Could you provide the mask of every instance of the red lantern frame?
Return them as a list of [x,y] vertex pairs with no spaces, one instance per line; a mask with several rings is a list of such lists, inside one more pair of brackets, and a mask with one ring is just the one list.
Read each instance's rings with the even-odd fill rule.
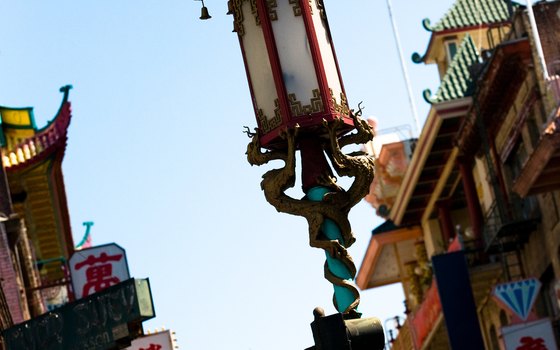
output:
[[[328,122],[341,118],[348,127],[341,129],[343,133],[352,129],[353,125],[337,58],[327,20],[322,0],[232,0],[236,22],[234,30],[238,32],[241,49],[256,118],[259,128],[259,137],[262,147],[272,149],[285,147],[280,135],[283,130],[293,128],[299,124],[301,134],[321,135],[324,133],[323,120]],[[318,94],[313,91],[316,106],[321,106],[321,110],[311,112],[301,115],[294,115],[283,74],[281,63],[272,23],[270,7],[276,5],[278,1],[289,2],[294,8],[294,14],[298,5],[303,19],[307,40],[318,85]],[[282,120],[271,126],[264,123],[259,108],[253,84],[253,78],[260,78],[251,76],[247,55],[242,38],[243,32],[239,27],[237,11],[241,11],[241,6],[245,1],[250,1],[251,6],[257,8],[257,21],[261,26],[276,91],[277,100],[275,102]],[[332,54],[341,93],[339,101],[332,95],[323,58],[323,54]],[[312,8],[320,12],[330,52],[322,52],[313,18]]]

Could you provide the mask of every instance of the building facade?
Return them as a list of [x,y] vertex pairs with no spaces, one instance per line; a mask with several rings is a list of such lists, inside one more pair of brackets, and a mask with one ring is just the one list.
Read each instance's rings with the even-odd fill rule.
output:
[[61,106],[54,118],[43,128],[36,127],[32,108],[16,108],[0,107],[0,142],[2,159],[0,180],[0,330],[5,330],[12,326],[43,314],[47,311],[68,301],[68,278],[65,268],[65,263],[74,250],[61,165],[66,148],[68,127],[71,119],[71,107],[68,98],[70,86],[60,88],[63,95]]
[[[532,7],[534,18],[526,7],[510,1],[494,0],[467,1],[458,0],[434,26],[426,19],[422,25],[432,33],[425,53],[412,56],[415,63],[436,64],[441,78],[440,88],[433,94],[427,89],[423,95],[431,107],[424,126],[392,199],[374,198],[372,204],[391,204],[376,212],[388,221],[375,230],[356,281],[361,289],[367,289],[398,282],[402,283],[407,303],[407,317],[392,345],[393,349],[513,349],[512,334],[537,321],[551,331],[552,340],[526,336],[520,346],[542,345],[544,350],[559,340],[560,300],[560,155],[560,84],[560,1],[538,2]],[[535,304],[522,319],[496,296],[500,287],[514,288],[518,280],[541,285]],[[380,169],[390,162],[380,158]]]

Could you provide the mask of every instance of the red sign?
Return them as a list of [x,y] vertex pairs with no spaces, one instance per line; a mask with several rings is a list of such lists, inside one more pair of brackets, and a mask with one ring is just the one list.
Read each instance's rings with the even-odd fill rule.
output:
[[76,299],[79,299],[100,291],[130,278],[124,249],[115,244],[109,244],[80,250],[75,252],[70,259],[69,262],[73,288]]
[[161,350],[163,345],[157,344],[150,343],[148,347],[146,348],[139,348],[139,350]]
[[411,325],[414,333],[414,338],[417,348],[420,349],[423,343],[434,327],[438,319],[442,312],[442,309],[439,294],[434,279],[430,287],[427,292],[423,302],[416,312],[410,317],[411,321]]

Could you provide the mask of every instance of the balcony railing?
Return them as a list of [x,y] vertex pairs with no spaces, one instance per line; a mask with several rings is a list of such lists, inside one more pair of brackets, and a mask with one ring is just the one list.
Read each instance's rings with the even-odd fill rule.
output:
[[540,213],[536,198],[532,197],[527,197],[523,199],[513,194],[510,199],[510,205],[507,206],[502,203],[494,202],[487,214],[483,231],[485,246],[485,250],[490,253],[501,252],[505,252],[517,249],[520,245],[526,242],[528,235],[536,229],[536,225],[540,220]]

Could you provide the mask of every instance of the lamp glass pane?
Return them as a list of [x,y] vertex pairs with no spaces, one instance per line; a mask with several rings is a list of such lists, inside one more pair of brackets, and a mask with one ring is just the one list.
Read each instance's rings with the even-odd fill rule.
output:
[[242,40],[247,68],[249,72],[252,87],[253,97],[256,108],[262,110],[263,115],[268,121],[275,117],[275,101],[277,97],[276,89],[264,37],[261,26],[256,24],[255,14],[252,13],[250,1],[244,1],[242,6],[244,34],[243,33]]
[[322,104],[319,92],[319,86],[306,32],[305,26],[299,5],[293,4],[286,0],[282,1],[277,1],[277,6],[273,7],[269,5],[270,16],[284,81],[291,107],[292,116],[304,115],[322,111]]
[[317,5],[317,0],[312,0],[310,1],[312,8],[312,17],[319,45],[328,85],[332,92],[336,102],[338,105],[342,105],[341,97],[342,89],[342,85],[338,75],[338,71],[334,55],[334,50],[327,30],[326,23],[322,18],[322,14]]

